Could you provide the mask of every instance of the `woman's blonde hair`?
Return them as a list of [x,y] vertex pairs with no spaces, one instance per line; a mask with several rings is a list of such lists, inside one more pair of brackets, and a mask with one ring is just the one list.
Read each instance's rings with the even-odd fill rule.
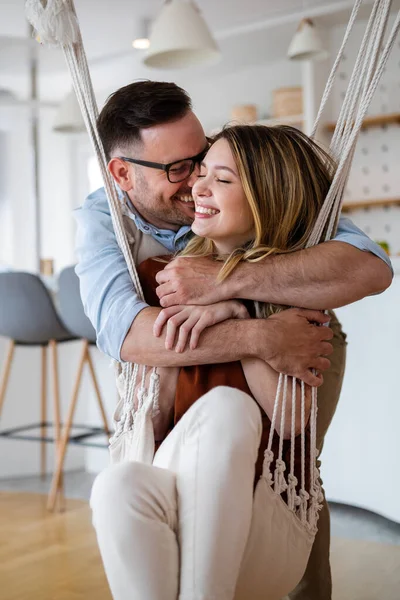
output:
[[238,248],[227,257],[217,257],[213,241],[195,235],[179,255],[188,256],[212,256],[224,262],[219,277],[220,282],[229,275],[241,260],[256,262],[270,255],[288,253],[304,248],[313,228],[332,181],[335,169],[334,160],[311,139],[295,128],[283,125],[270,127],[259,125],[240,125],[226,127],[212,139],[212,143],[224,138],[228,142],[234,158],[242,185],[254,219],[254,239],[243,247]]

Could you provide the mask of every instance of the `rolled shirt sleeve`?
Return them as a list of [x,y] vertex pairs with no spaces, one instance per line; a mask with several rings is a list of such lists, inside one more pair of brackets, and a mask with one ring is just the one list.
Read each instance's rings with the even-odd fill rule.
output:
[[342,216],[339,220],[337,233],[334,239],[335,241],[339,241],[347,243],[363,251],[371,252],[372,253],[383,260],[389,267],[393,273],[392,265],[389,257],[386,252],[382,249],[380,245],[376,243],[372,240],[348,218]]
[[120,353],[123,342],[137,314],[148,305],[139,298],[128,271],[125,259],[119,247],[115,236],[105,191],[101,188],[89,196],[82,207],[74,211],[77,226],[76,249],[78,260],[76,272],[80,280],[80,290],[85,312],[97,333],[97,345],[101,351],[118,361],[121,361]]

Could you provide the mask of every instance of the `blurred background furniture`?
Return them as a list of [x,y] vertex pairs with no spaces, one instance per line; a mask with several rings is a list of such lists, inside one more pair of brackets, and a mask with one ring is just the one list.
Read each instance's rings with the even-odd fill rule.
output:
[[[59,443],[61,430],[57,343],[71,340],[73,336],[62,324],[56,312],[49,292],[39,277],[33,274],[22,272],[2,272],[0,276],[0,335],[9,339],[8,350],[0,381],[0,416],[5,399],[9,377],[16,347],[21,346],[41,346],[41,393],[40,422],[0,431],[0,437],[41,441],[41,476],[44,477],[46,472],[46,442],[52,442]],[[50,348],[52,364],[53,401],[54,413],[54,437],[47,435],[49,427],[53,425],[47,418],[47,347]],[[35,429],[40,429],[40,436],[33,436],[30,432]],[[61,479],[60,477],[58,489],[60,489]],[[25,397],[23,401],[29,400]]]
[[[79,281],[73,266],[64,269],[59,276],[58,287],[58,308],[62,320],[75,339],[82,339],[82,347],[71,399],[68,409],[65,425],[62,432],[55,469],[48,501],[48,510],[54,510],[58,489],[62,480],[62,472],[68,443],[97,446],[100,444],[91,444],[87,441],[89,437],[97,435],[104,432],[108,443],[110,432],[105,411],[90,352],[90,346],[96,344],[96,336],[95,331],[84,312],[79,289]],[[84,427],[88,431],[71,436],[71,426],[77,427],[73,422],[75,412],[82,379],[83,369],[87,362],[103,424],[103,428],[95,427],[77,426]]]

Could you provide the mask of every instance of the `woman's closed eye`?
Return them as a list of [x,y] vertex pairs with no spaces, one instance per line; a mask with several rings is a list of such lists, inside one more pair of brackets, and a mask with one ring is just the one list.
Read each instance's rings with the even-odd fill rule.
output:
[[[216,181],[220,183],[230,184],[232,182],[230,181],[221,179],[216,177],[215,180]],[[198,174],[197,176],[198,180],[200,178],[205,178],[206,175],[204,174]]]

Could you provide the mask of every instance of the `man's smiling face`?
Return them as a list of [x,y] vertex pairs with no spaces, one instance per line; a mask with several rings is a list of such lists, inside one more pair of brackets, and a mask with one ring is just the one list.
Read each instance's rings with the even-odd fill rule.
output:
[[[132,172],[133,188],[127,192],[134,206],[145,220],[157,227],[166,229],[177,230],[183,225],[191,225],[194,218],[194,205],[191,193],[191,188],[188,184],[190,177],[178,183],[170,183],[165,171],[144,166],[125,163]],[[202,126],[193,112],[189,111],[186,115],[175,121],[151,127],[141,131],[142,144],[136,149],[125,155],[129,157],[163,164],[167,164],[197,155],[207,147],[207,141]]]

